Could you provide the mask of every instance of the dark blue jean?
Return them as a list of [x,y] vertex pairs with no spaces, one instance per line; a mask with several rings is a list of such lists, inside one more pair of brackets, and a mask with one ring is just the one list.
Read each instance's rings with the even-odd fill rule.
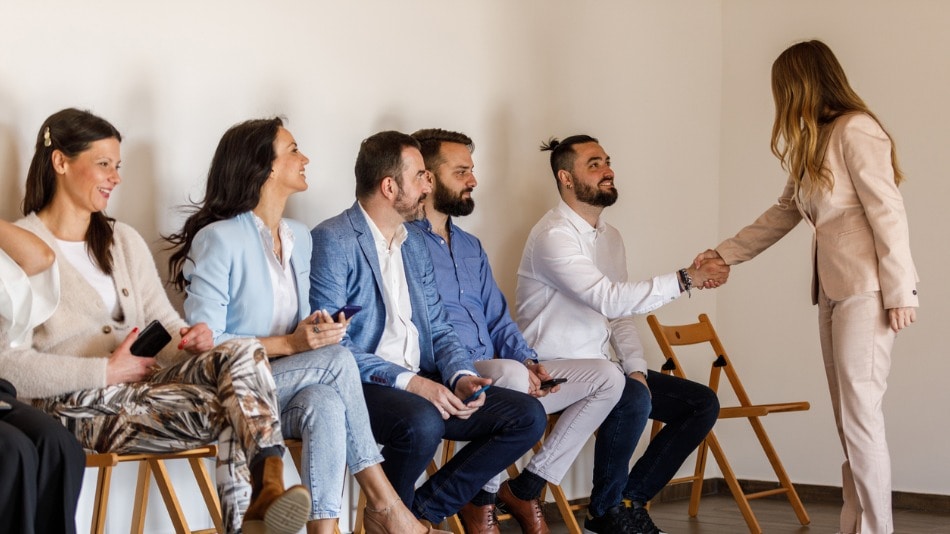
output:
[[[496,474],[504,470],[518,459],[541,438],[546,424],[545,410],[537,400],[525,394],[499,387],[488,389],[485,404],[469,418],[464,420],[453,417],[444,422],[437,408],[424,398],[403,390],[372,384],[364,384],[363,388],[373,433],[377,442],[383,445],[383,470],[403,501],[418,517],[437,523],[457,512]],[[433,457],[443,438],[470,442],[458,451],[450,461],[414,492],[414,484]]]
[[[684,461],[702,441],[716,422],[720,405],[716,394],[705,385],[649,370],[647,380],[649,391],[639,382],[628,377],[621,399],[600,426],[595,443],[593,486],[589,510],[592,515],[599,516],[620,503],[623,498],[645,503],[651,499],[670,481]],[[643,455],[628,473],[627,468],[648,419],[661,420],[665,425],[649,445]]]

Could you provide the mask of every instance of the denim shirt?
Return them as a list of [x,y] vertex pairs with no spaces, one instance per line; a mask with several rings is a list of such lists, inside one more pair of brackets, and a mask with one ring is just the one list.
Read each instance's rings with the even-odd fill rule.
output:
[[435,270],[437,287],[450,321],[458,337],[473,361],[491,359],[496,356],[521,362],[538,359],[536,353],[528,345],[510,314],[505,297],[495,282],[487,256],[478,239],[457,227],[449,217],[450,246],[440,235],[432,231],[431,223],[426,219],[412,222],[423,233]]

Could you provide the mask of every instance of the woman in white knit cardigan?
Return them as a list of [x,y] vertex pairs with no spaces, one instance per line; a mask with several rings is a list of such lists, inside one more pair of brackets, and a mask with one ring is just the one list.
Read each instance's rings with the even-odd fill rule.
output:
[[[52,316],[29,333],[22,347],[0,351],[0,374],[18,385],[20,397],[32,398],[35,406],[59,419],[79,440],[83,447],[101,452],[155,452],[187,448],[218,441],[217,485],[228,531],[289,533],[298,531],[306,521],[310,506],[309,492],[299,485],[285,491],[282,476],[282,440],[274,384],[265,352],[257,340],[234,340],[212,348],[212,334],[205,324],[187,325],[170,305],[145,242],[132,228],[109,218],[103,213],[115,188],[122,182],[119,173],[121,135],[110,123],[86,111],[66,109],[51,115],[41,127],[27,178],[24,217],[16,223],[41,237],[56,252],[61,276],[61,302]],[[172,341],[153,358],[132,356],[129,349],[141,328],[156,318],[172,333]],[[5,332],[0,343],[9,347]]]

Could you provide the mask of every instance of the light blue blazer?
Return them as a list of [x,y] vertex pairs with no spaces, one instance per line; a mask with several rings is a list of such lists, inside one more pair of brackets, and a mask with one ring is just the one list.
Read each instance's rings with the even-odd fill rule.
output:
[[[268,337],[274,309],[274,294],[267,265],[264,244],[251,213],[246,212],[229,219],[215,222],[201,229],[194,238],[189,255],[183,266],[183,274],[187,283],[184,307],[186,321],[190,324],[205,321],[213,332],[215,344],[237,337]],[[297,289],[298,322],[309,315],[310,309],[308,301],[310,261],[312,246],[306,226],[296,221],[284,219],[293,233],[294,241],[290,262],[295,277]]]
[[[362,311],[353,316],[342,344],[352,351],[357,361],[363,382],[393,387],[398,375],[407,371],[404,367],[393,364],[374,354],[384,330],[386,313],[383,299],[382,282],[375,242],[368,224],[359,206],[355,205],[312,229],[313,249],[310,272],[310,303],[312,308],[338,309],[346,304],[362,306]],[[409,236],[401,249],[412,309],[412,320],[420,334],[420,375],[431,376],[445,384],[461,370],[477,374],[471,361],[449,322],[437,289],[433,267],[424,238],[412,225],[407,225]]]

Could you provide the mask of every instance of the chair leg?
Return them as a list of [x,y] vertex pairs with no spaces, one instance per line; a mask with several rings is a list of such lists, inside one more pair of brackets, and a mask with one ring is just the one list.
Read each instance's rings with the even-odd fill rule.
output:
[[139,461],[139,467],[134,500],[132,520],[130,531],[133,534],[142,534],[144,531],[144,526],[150,488],[150,472],[151,468],[148,461]]
[[215,528],[220,533],[225,532],[220,502],[218,496],[216,488],[208,472],[203,458],[189,458],[189,462],[198,485]]
[[738,482],[737,478],[728,461],[714,433],[710,432],[706,438],[709,448],[717,462],[717,463],[743,517],[746,522],[751,534],[762,534],[762,530],[752,510],[748,500]]
[[750,417],[749,420],[758,439],[779,481],[782,488],[784,488],[786,495],[793,509],[801,524],[806,525],[810,523],[810,519],[798,494],[765,431],[764,426],[758,417]]
[[583,532],[574,515],[574,511],[561,486],[556,484],[549,483],[545,485],[550,487],[552,495],[554,499],[562,518],[567,528],[569,534],[582,534]]
[[361,488],[359,493],[356,516],[353,530],[353,534],[365,534],[365,530],[363,525],[364,521],[364,512],[366,504],[366,497]]
[[92,522],[90,530],[91,534],[102,534],[104,531],[112,472],[112,466],[103,466],[98,469],[94,508]]
[[187,534],[191,533],[182,509],[178,500],[163,460],[157,459],[149,459],[148,462],[154,474],[155,480],[162,496],[175,530],[179,534]]
[[688,513],[689,517],[696,517],[698,514],[700,502],[702,494],[705,470],[708,457],[708,443],[706,439],[697,447],[697,458],[692,483],[690,500],[688,508]]

